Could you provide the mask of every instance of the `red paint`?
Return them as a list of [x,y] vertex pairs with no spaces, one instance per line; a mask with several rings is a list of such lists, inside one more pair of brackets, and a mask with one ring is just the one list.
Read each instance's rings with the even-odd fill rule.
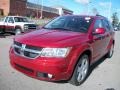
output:
[[0,29],[4,29],[5,26],[4,25],[0,25]]
[[[90,63],[91,64],[100,58],[108,52],[110,48],[110,46],[113,42],[114,38],[114,32],[112,31],[103,33],[103,29],[99,29],[99,32],[105,37],[102,39],[97,36],[98,35],[93,35],[92,32],[95,20],[100,18],[96,16],[97,17],[93,17],[94,19],[93,23],[91,24],[87,33],[83,33],[67,31],[51,30],[44,30],[46,29],[39,30],[22,35],[17,36],[14,40],[21,43],[38,47],[43,47],[43,48],[47,47],[54,48],[60,48],[71,47],[71,49],[66,58],[57,58],[39,57],[35,59],[31,60],[27,58],[20,56],[16,55],[14,52],[12,47],[11,46],[10,53],[10,62],[12,66],[13,67],[23,73],[31,77],[43,80],[53,81],[66,80],[70,78],[72,74],[78,59],[82,53],[83,54],[86,50],[89,50],[91,52]],[[38,78],[36,75],[37,72],[48,73],[52,74],[53,76],[53,78],[52,79],[44,78]],[[32,72],[28,72],[28,71],[17,67],[16,64],[17,64],[28,69]],[[106,37],[106,33],[110,35],[110,37]]]
[[6,29],[14,29],[14,26],[5,26]]

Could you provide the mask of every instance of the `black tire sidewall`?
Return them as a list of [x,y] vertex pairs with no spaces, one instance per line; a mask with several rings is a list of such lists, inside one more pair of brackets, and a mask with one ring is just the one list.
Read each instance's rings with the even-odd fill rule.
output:
[[78,67],[81,63],[82,62],[82,58],[87,57],[88,59],[88,63],[89,63],[89,57],[89,56],[85,54],[81,56],[77,64],[73,73],[73,75],[70,81],[69,82],[74,85],[78,86],[82,84],[86,79],[88,75],[89,69],[89,64],[88,65],[88,68],[85,78],[80,82],[77,81],[77,75],[78,77],[77,73]]
[[[15,31],[15,35],[18,35],[22,33],[22,32],[20,28],[16,28]],[[19,30],[20,33],[18,33]]]
[[111,58],[113,56],[114,50],[114,44],[111,45],[112,48],[113,46],[113,50],[112,54],[110,54],[111,50],[111,48],[110,49],[106,56],[108,57],[106,58]]

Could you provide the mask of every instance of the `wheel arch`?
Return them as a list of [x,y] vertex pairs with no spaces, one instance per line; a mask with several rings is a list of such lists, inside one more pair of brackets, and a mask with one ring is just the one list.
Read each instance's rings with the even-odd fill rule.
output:
[[15,29],[21,29],[22,30],[21,26],[17,25],[16,24]]
[[73,68],[70,78],[68,79],[69,81],[72,77],[76,67],[79,61],[81,56],[85,54],[87,54],[89,58],[89,65],[90,65],[92,57],[92,51],[89,49],[84,50],[81,54],[80,52],[80,55],[78,57],[78,58]]
[[80,54],[78,59],[74,67],[74,70],[76,66],[79,61],[81,56],[85,54],[88,55],[89,59],[89,64],[90,64],[92,57],[92,51],[89,49],[84,50],[81,54]]
[[18,26],[15,26],[14,30],[14,34],[17,35],[17,31],[20,31],[21,34],[23,31],[21,27],[22,26],[16,25]]

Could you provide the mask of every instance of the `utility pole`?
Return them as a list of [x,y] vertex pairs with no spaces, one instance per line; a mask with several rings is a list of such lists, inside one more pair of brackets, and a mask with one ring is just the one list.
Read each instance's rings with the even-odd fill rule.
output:
[[43,0],[41,0],[41,15],[40,17],[42,20],[43,16]]
[[[37,9],[37,18],[39,18],[39,6],[35,9]],[[37,6],[39,2],[39,1],[40,0],[37,0]]]

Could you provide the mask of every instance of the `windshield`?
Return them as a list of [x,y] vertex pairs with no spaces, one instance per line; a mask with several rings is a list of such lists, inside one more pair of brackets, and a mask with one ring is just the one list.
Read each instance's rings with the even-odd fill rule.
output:
[[29,22],[27,18],[19,17],[15,17],[14,20],[15,18],[15,22]]
[[80,32],[87,32],[92,21],[92,18],[88,17],[76,16],[61,16],[63,17],[59,17],[53,20],[43,27],[43,28],[53,30],[51,29],[56,29],[69,31]]

